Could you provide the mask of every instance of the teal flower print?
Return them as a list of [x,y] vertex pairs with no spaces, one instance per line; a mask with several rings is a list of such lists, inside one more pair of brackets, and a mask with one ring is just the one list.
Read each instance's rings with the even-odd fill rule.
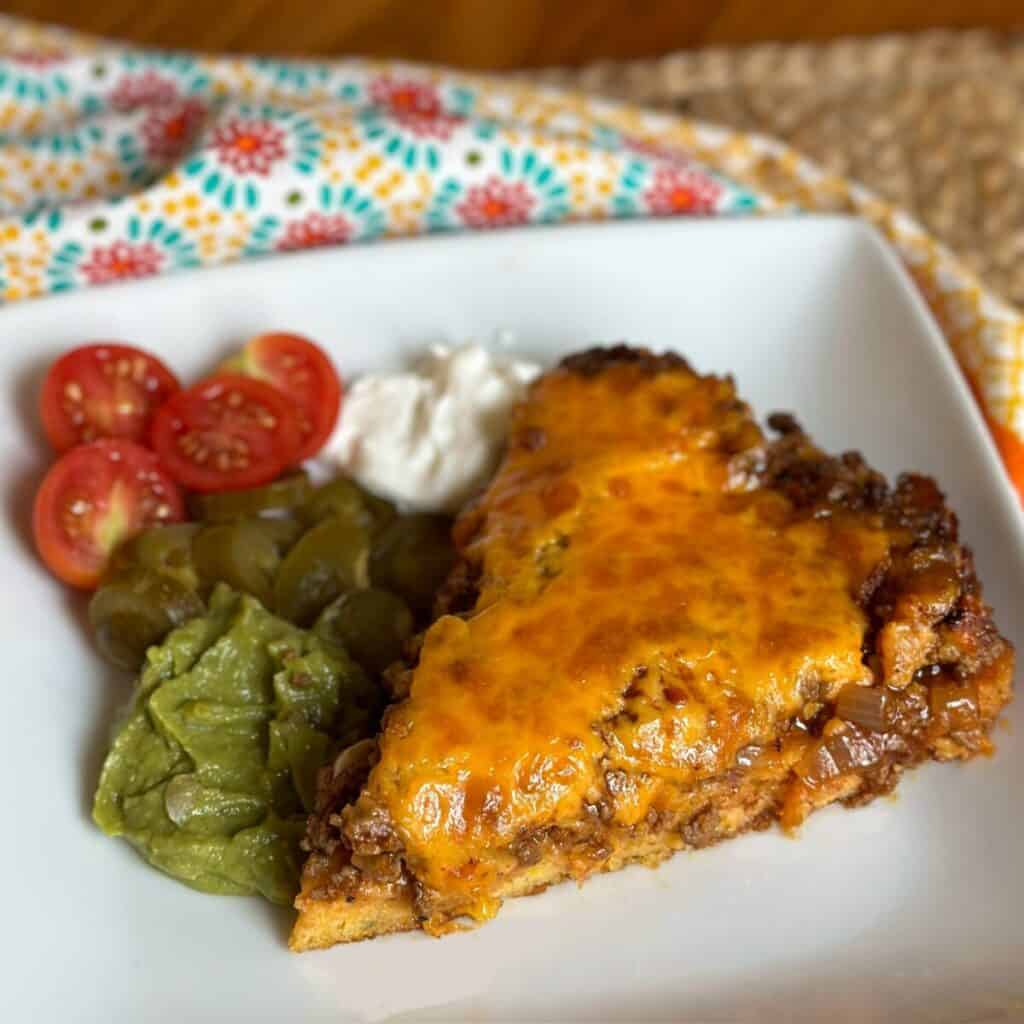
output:
[[158,219],[146,222],[137,216],[128,220],[124,236],[93,244],[71,241],[65,242],[52,257],[46,271],[50,289],[55,292],[70,290],[84,285],[103,284],[150,276],[169,270],[200,265],[194,243],[179,230]]
[[371,239],[383,234],[387,224],[386,214],[375,202],[373,198],[352,185],[334,187],[324,184],[316,192],[314,209],[302,210],[302,196],[297,196],[295,215],[283,218],[265,218],[254,227],[246,249],[246,255],[256,255],[274,251],[283,252]]
[[299,98],[326,83],[332,74],[329,65],[315,62],[282,60],[269,58],[258,58],[252,61],[252,67],[260,77],[270,82],[277,90],[293,92]]
[[760,204],[754,195],[731,180],[692,161],[689,153],[678,147],[652,142],[634,136],[624,136],[621,141],[627,150],[641,155],[644,159],[632,162],[624,172],[613,200],[613,209],[618,214],[651,213],[657,216],[692,213],[733,212],[747,212],[758,209]]
[[504,148],[498,152],[498,174],[493,173],[481,182],[464,185],[454,178],[448,179],[440,185],[426,214],[427,226],[434,231],[461,227],[485,228],[537,222],[553,222],[565,218],[570,210],[567,187],[555,167],[544,160],[533,150],[520,151]]
[[312,173],[321,155],[323,135],[315,121],[300,111],[263,106],[253,107],[245,105],[221,117],[202,151],[184,165],[184,173],[198,180],[204,194],[218,196],[228,210],[239,204],[253,210],[260,202],[259,184],[286,167],[306,176]]
[[16,101],[43,104],[59,96],[67,96],[71,89],[68,75],[69,59],[63,52],[55,51],[25,51],[5,55],[0,65],[0,94],[7,94]]
[[384,153],[411,171],[421,167],[435,171],[440,167],[441,151],[438,144],[448,141],[466,119],[460,112],[446,109],[439,90],[432,84],[409,78],[395,78],[389,75],[381,75],[371,80],[366,92],[373,107],[358,115],[365,139],[380,146]]
[[120,56],[113,77],[113,91],[116,95],[118,88],[131,90],[132,86],[125,86],[123,82],[141,79],[153,80],[149,76],[172,81],[175,85],[177,95],[194,95],[208,93],[211,83],[210,75],[202,63],[188,54],[170,51],[127,51]]
[[642,189],[650,173],[650,164],[646,161],[635,159],[626,159],[616,182],[614,191],[610,200],[612,212],[618,216],[630,216],[640,212],[643,206]]
[[21,217],[21,223],[26,227],[40,226],[44,227],[49,231],[56,231],[64,221],[64,213],[61,207],[53,205],[45,200],[36,203],[26,212]]
[[117,155],[133,183],[151,181],[171,163],[178,159],[188,150],[200,131],[208,112],[207,106],[201,99],[190,97],[168,102],[148,110],[142,122],[132,130],[123,132],[117,139]]

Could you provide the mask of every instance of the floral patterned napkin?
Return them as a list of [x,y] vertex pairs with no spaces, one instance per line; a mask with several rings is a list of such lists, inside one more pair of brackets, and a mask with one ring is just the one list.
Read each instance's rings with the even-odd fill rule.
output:
[[1024,495],[1024,320],[985,289],[952,255],[911,220],[854,183],[830,175],[778,142],[668,115],[512,80],[382,62],[242,59],[138,49],[0,16],[0,301],[5,303],[75,288],[310,247],[368,241],[377,237],[615,217],[771,213],[781,210],[844,211],[867,217],[890,239],[928,300],[980,401],[1016,486]]

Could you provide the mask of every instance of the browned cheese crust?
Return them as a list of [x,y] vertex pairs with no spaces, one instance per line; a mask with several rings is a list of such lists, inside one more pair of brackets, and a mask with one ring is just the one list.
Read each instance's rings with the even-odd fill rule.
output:
[[[989,753],[992,722],[1010,698],[1014,650],[997,630],[983,598],[970,551],[959,542],[957,520],[932,479],[908,473],[891,486],[855,452],[830,457],[817,449],[788,414],[768,417],[773,439],[764,436],[728,380],[697,376],[680,357],[619,346],[574,354],[538,384],[514,427],[505,464],[492,488],[460,517],[455,536],[463,557],[439,597],[438,616],[417,664],[394,676],[401,700],[388,712],[380,741],[368,741],[324,769],[306,844],[309,852],[291,945],[297,951],[419,927],[439,935],[467,919],[484,920],[507,898],[638,861],[653,865],[680,849],[700,848],[776,821],[793,830],[815,809],[836,801],[855,806],[893,789],[905,769],[929,758],[942,761]],[[414,702],[438,677],[439,647],[467,650],[477,618],[513,601],[526,611],[550,597],[549,580],[568,570],[560,549],[584,537],[569,505],[584,501],[590,488],[627,494],[627,485],[594,468],[602,444],[618,444],[613,409],[606,428],[596,405],[620,393],[625,416],[646,388],[694,443],[661,463],[632,436],[620,453],[635,492],[644,474],[686,481],[680,504],[704,487],[722,516],[748,516],[808,563],[792,572],[813,575],[815,543],[830,551],[826,569],[842,582],[834,633],[815,637],[793,625],[778,645],[809,643],[808,662],[770,692],[758,680],[730,691],[723,705],[678,658],[669,668],[660,654],[676,641],[659,639],[657,648],[613,644],[600,664],[577,660],[581,679],[608,678],[609,700],[589,724],[585,749],[572,737],[561,773],[577,803],[562,795],[543,801],[554,776],[512,783],[489,768],[485,758],[502,756],[451,729],[452,749],[466,748],[460,767],[461,833],[422,794],[439,792],[431,745],[408,738],[430,735],[429,714]],[[555,459],[564,471],[545,492],[544,543],[526,554],[543,583],[524,595],[512,581],[506,521],[526,514],[507,497],[510,478],[551,471]],[[573,416],[573,402],[594,404],[594,446],[571,465],[572,436],[558,440],[559,422]],[[652,728],[687,727],[671,756],[642,747]],[[762,646],[739,667],[781,674],[792,663]],[[429,837],[411,816],[412,793],[444,825]],[[707,559],[689,552],[695,571],[717,572],[711,537]],[[541,742],[526,729],[517,764]],[[475,663],[461,654],[443,664],[469,673]],[[781,635],[769,608],[759,629]],[[698,466],[688,478],[677,477],[680,458]],[[546,700],[547,682],[537,679],[534,700]],[[403,758],[423,761],[413,781]],[[649,548],[637,552],[660,572]],[[549,416],[552,401],[566,406]]]

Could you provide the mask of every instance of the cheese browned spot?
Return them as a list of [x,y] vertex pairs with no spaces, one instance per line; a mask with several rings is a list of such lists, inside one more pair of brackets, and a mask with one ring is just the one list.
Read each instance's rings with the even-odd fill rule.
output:
[[[901,766],[928,755],[961,756],[982,748],[987,725],[1008,695],[1012,655],[992,624],[940,494],[910,478],[893,492],[855,456],[827,459],[785,417],[774,422],[784,437],[768,445],[729,379],[697,376],[680,359],[621,348],[574,357],[539,381],[516,414],[504,462],[483,497],[460,517],[455,536],[464,560],[445,599],[462,613],[441,615],[425,636],[407,698],[388,711],[377,760],[354,803],[322,808],[332,842],[313,846],[293,942],[297,949],[379,931],[363,914],[370,887],[389,885],[384,901],[397,914],[388,925],[444,931],[458,917],[487,918],[505,897],[639,859],[654,862],[683,846],[703,846],[782,815],[789,826],[831,799],[855,799],[893,784]],[[896,724],[872,733],[834,714],[843,686],[883,688],[885,713]],[[957,731],[928,700],[929,672],[972,687],[976,706]]]

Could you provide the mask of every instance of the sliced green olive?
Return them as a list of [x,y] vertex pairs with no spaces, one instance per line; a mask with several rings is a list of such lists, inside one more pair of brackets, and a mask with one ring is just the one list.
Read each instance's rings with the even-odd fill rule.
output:
[[170,576],[140,568],[130,568],[115,575],[94,594],[89,605],[89,617],[94,630],[97,644],[104,657],[121,668],[136,670],[142,665],[146,651],[150,646],[160,643],[171,629],[204,612],[204,605],[194,590],[186,587]]
[[280,556],[284,557],[306,530],[305,525],[297,519],[291,516],[280,517],[257,517],[246,521],[265,535],[274,543]]
[[371,556],[370,573],[373,585],[400,595],[418,615],[429,615],[435,595],[454,565],[455,553],[451,538],[451,521],[444,516],[411,515],[398,518],[383,530],[377,539]]
[[242,520],[237,522],[203,527],[192,544],[196,566],[203,582],[211,586],[218,582],[224,582],[236,589],[252,595],[267,607],[272,607],[274,577],[281,560],[276,542],[258,521]]
[[118,548],[111,560],[110,575],[129,569],[140,568],[162,573],[171,577],[187,589],[198,590],[200,583],[193,560],[192,547],[193,541],[201,526],[195,523],[180,523],[154,527],[145,530]]
[[307,472],[299,470],[261,487],[235,491],[228,491],[199,495],[194,498],[196,518],[212,523],[220,523],[234,521],[269,511],[290,509],[304,504],[309,500],[312,490]]
[[341,595],[368,586],[369,536],[367,530],[356,522],[340,518],[329,518],[310,529],[298,542],[283,561],[278,572],[274,595],[276,612],[281,616],[301,626],[308,626],[326,605]]
[[325,642],[341,645],[359,665],[371,674],[378,674],[402,656],[405,644],[413,632],[413,616],[405,602],[395,594],[379,589],[364,589],[345,594],[325,608],[316,622],[314,629]]
[[355,522],[374,533],[384,527],[396,517],[396,511],[390,503],[366,491],[349,478],[339,477],[317,489],[301,510],[301,515],[311,525],[333,517]]

